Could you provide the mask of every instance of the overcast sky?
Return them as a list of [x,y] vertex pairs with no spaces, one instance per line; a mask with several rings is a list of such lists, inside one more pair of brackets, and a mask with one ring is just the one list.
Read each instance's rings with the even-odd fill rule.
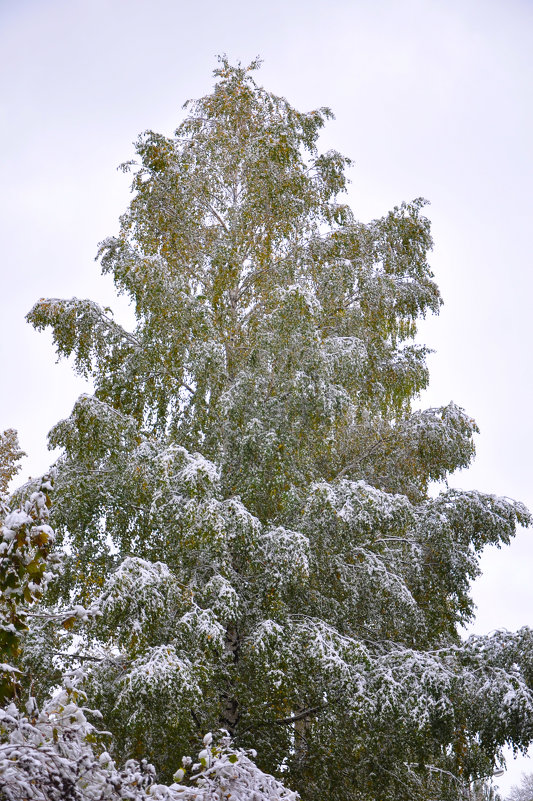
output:
[[[129,199],[128,179],[115,168],[133,155],[132,142],[147,127],[169,135],[182,117],[183,101],[210,92],[217,52],[247,63],[259,53],[265,61],[258,80],[302,110],[329,104],[337,115],[322,137],[323,148],[335,147],[354,159],[349,199],[359,219],[378,217],[403,200],[426,196],[435,240],[432,264],[446,304],[439,317],[422,324],[420,339],[436,350],[430,361],[432,383],[421,404],[442,405],[452,400],[465,407],[481,427],[475,466],[454,476],[451,484],[516,497],[533,508],[532,468],[533,434],[531,359],[533,324],[532,218],[533,214],[533,0],[287,0],[214,2],[209,0],[0,0],[0,150],[2,158],[0,204],[1,247],[0,428],[16,427],[27,455],[22,477],[43,472],[53,457],[46,451],[46,433],[58,419],[67,416],[84,385],[64,362],[55,366],[50,336],[32,331],[23,318],[39,296],[90,297],[128,315],[123,301],[115,303],[112,283],[100,277],[94,258],[98,241],[117,231],[117,220]],[[473,586],[478,612],[473,632],[533,625],[533,533],[521,532],[509,548],[489,551],[483,559],[484,576]],[[533,761],[514,765],[498,784],[505,790]]]

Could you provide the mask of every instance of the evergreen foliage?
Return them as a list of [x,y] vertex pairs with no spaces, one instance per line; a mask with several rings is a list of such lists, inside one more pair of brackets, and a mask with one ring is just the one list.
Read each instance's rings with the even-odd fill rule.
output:
[[[76,371],[93,379],[95,394],[80,396],[70,417],[51,429],[50,444],[64,449],[55,469],[54,527],[68,555],[49,604],[90,603],[96,615],[62,658],[79,667],[79,683],[113,735],[112,757],[153,761],[160,781],[171,781],[177,754],[192,752],[206,731],[226,728],[238,748],[257,750],[257,765],[309,800],[462,798],[469,781],[491,773],[505,744],[525,749],[533,737],[533,650],[530,630],[461,641],[458,630],[474,613],[468,585],[479,572],[479,556],[485,545],[508,543],[517,526],[531,523],[522,504],[479,492],[445,489],[434,498],[427,488],[472,461],[476,423],[455,404],[414,412],[411,404],[427,384],[426,349],[414,343],[418,318],[439,309],[441,299],[426,258],[433,242],[421,199],[404,203],[378,220],[361,224],[341,200],[349,160],[334,151],[318,152],[318,135],[331,112],[324,108],[304,114],[258,86],[251,75],[258,65],[233,67],[222,58],[213,93],[187,105],[187,116],[171,138],[148,131],[136,143],[137,160],[124,166],[133,173],[133,198],[116,235],[100,245],[101,266],[133,304],[137,322],[132,332],[117,324],[110,310],[87,300],[41,299],[27,317],[37,329],[51,328],[59,356],[73,356]],[[33,647],[50,677],[57,662],[42,638]],[[255,798],[243,788],[234,797]]]

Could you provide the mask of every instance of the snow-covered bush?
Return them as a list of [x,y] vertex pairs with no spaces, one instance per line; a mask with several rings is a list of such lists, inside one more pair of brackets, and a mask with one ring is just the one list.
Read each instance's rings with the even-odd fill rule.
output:
[[130,759],[120,770],[102,746],[95,750],[94,746],[103,739],[87,718],[88,711],[77,703],[80,699],[74,689],[62,689],[39,710],[31,697],[22,711],[13,702],[0,711],[0,796],[8,801],[105,801],[143,801],[154,776],[154,769],[146,764],[139,765]]
[[231,738],[224,731],[215,746],[210,732],[203,739],[204,748],[199,752],[197,763],[189,757],[182,758],[182,766],[174,775],[175,783],[169,786],[153,785],[150,790],[150,798],[154,798],[158,801],[291,801],[297,801],[300,795],[290,790],[272,776],[261,771],[253,761],[256,756],[256,752],[233,748]]
[[171,786],[155,783],[155,770],[149,763],[129,760],[119,768],[102,745],[107,738],[86,717],[96,715],[78,704],[83,698],[71,687],[58,692],[40,711],[32,698],[26,705],[26,710],[20,711],[13,702],[0,711],[0,797],[7,801],[121,801],[230,801],[296,801],[300,797],[271,776],[262,772],[253,761],[254,753],[233,748],[229,736],[223,736],[214,747],[211,734],[206,735],[197,762],[185,756]]

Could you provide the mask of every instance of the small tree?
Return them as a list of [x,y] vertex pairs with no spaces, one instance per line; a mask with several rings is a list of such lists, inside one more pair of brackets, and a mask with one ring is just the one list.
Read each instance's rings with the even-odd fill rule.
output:
[[22,506],[11,511],[8,507],[7,492],[9,483],[20,469],[17,463],[24,454],[19,448],[17,434],[12,428],[0,434],[0,656],[0,705],[15,695],[18,685],[18,676],[21,672],[15,665],[20,652],[20,637],[28,628],[28,611],[30,606],[43,597],[50,576],[50,554],[54,541],[54,533],[48,523],[51,485],[49,477],[45,476],[37,485]]
[[137,323],[129,332],[93,301],[41,299],[28,315],[36,329],[51,327],[59,355],[74,356],[76,370],[93,378],[95,391],[78,399],[71,416],[54,427],[49,441],[65,453],[56,466],[55,524],[71,555],[59,588],[63,598],[91,599],[101,613],[78,653],[83,662],[84,688],[113,733],[115,756],[149,758],[169,781],[176,753],[188,753],[205,731],[224,726],[239,746],[257,748],[259,767],[286,781],[308,801],[364,799],[462,798],[471,780],[491,773],[505,742],[524,749],[532,738],[531,631],[460,641],[457,628],[472,618],[470,587],[484,545],[506,543],[531,516],[521,504],[488,494],[446,489],[434,498],[427,486],[471,462],[476,423],[455,404],[414,412],[411,404],[427,383],[426,348],[413,344],[418,317],[439,310],[440,297],[426,258],[432,242],[422,200],[405,203],[372,223],[359,223],[339,197],[345,189],[348,160],[336,152],[318,153],[317,136],[331,112],[324,108],[304,114],[255,84],[251,68],[232,67],[222,58],[213,93],[186,106],[188,115],[171,138],[147,131],[136,144],[138,162],[131,162],[134,196],[118,234],[100,245],[102,267],[134,304]]
[[0,434],[0,497],[3,503],[8,491],[9,485],[11,481],[20,470],[19,460],[25,455],[19,446],[17,432],[13,429],[7,429]]

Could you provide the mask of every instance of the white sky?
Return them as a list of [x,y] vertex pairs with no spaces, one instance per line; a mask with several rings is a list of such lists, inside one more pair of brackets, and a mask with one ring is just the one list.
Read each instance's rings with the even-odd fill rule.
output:
[[[22,477],[44,471],[53,457],[46,451],[45,434],[57,420],[68,415],[83,385],[66,364],[55,365],[50,336],[32,331],[23,317],[40,296],[90,297],[125,312],[124,302],[115,303],[111,283],[101,277],[93,260],[99,240],[117,231],[117,219],[128,203],[128,180],[115,167],[132,156],[131,142],[147,127],[170,135],[181,117],[182,102],[210,91],[217,52],[246,63],[259,53],[265,61],[258,80],[303,110],[329,104],[338,117],[324,133],[323,147],[335,147],[355,159],[349,199],[361,220],[381,215],[395,204],[422,195],[430,200],[435,246],[432,262],[445,302],[442,313],[421,326],[421,340],[437,350],[430,360],[433,382],[422,403],[437,406],[455,400],[476,418],[481,429],[475,465],[453,478],[453,485],[510,495],[533,507],[531,456],[533,452],[532,380],[529,354],[533,330],[532,188],[533,184],[533,0],[272,0],[260,3],[246,0],[184,2],[177,0],[0,0],[0,148],[1,158],[0,227],[2,231],[0,342],[0,428],[16,427],[27,454]],[[483,558],[484,575],[473,587],[478,609],[474,632],[533,625],[533,534],[523,531],[509,548],[489,551]],[[532,761],[516,763],[498,783],[503,791],[533,766]]]

